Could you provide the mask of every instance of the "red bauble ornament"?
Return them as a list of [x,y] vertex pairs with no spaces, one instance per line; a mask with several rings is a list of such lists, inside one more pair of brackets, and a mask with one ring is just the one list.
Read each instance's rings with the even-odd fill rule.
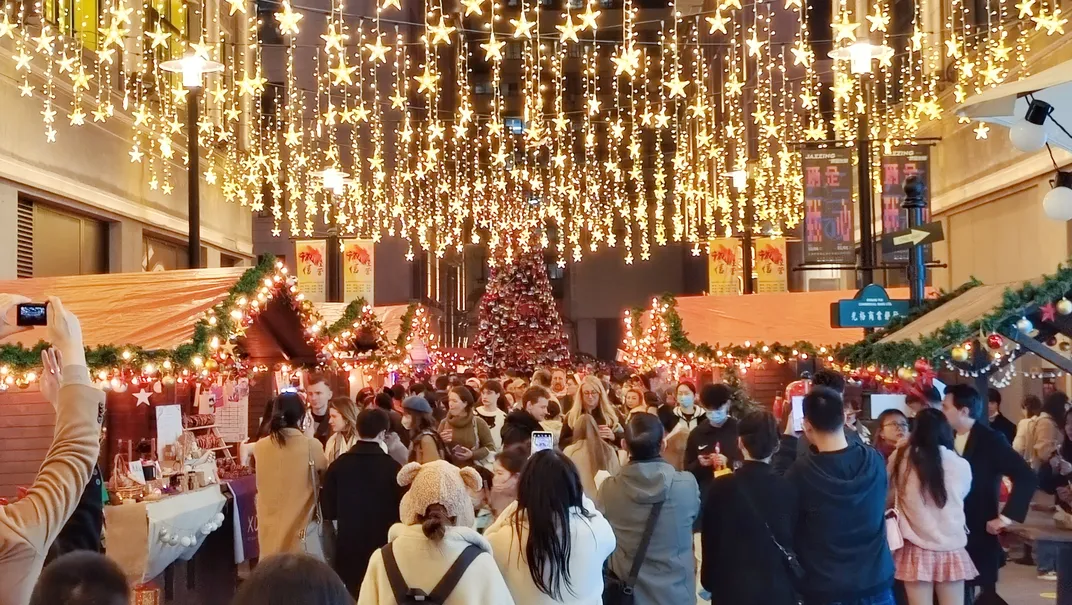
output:
[[990,334],[987,338],[987,344],[990,349],[996,350],[1000,348],[1003,344],[1003,340],[1001,336],[997,334]]

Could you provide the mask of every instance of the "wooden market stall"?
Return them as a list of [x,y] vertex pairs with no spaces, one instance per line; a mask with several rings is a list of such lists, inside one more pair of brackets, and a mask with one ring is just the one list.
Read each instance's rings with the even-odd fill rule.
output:
[[[215,574],[227,588],[235,586],[234,566],[240,555],[233,538],[235,525],[255,527],[254,479],[230,460],[225,473],[218,473],[214,459],[232,458],[237,443],[255,431],[266,402],[275,394],[276,368],[317,364],[323,341],[317,334],[318,318],[284,270],[268,257],[255,267],[45,278],[0,282],[0,291],[15,292],[37,301],[56,295],[80,320],[91,376],[107,394],[100,467],[109,480],[114,504],[121,498],[123,504],[106,507],[109,556],[117,560],[134,584],[151,581],[178,560],[220,558],[220,553],[198,553],[202,543],[213,540],[231,566],[200,576],[206,582]],[[54,412],[32,379],[39,370],[39,349],[44,346],[45,328],[35,328],[0,341],[0,406],[0,431],[5,443],[0,461],[0,496],[32,482],[52,440]],[[131,482],[124,465],[139,458],[138,449],[160,459],[160,476],[136,491],[118,488]],[[226,603],[230,597],[198,595],[197,603]],[[246,508],[240,521],[235,501],[241,491]],[[165,424],[175,445],[165,448]],[[255,542],[241,557],[256,556]],[[123,465],[113,463],[117,455],[124,456]],[[162,451],[176,456],[171,465]]]

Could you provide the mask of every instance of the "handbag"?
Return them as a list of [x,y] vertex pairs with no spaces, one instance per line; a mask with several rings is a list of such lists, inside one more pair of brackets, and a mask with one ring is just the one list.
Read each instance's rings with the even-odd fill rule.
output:
[[607,566],[604,570],[603,605],[632,605],[634,601],[634,588],[654,531],[654,530],[666,497],[660,501],[655,503],[648,517],[644,531],[636,553],[632,562],[628,577],[624,580],[620,578]]
[[795,552],[785,547],[778,541],[766,520],[760,515],[759,511],[745,486],[742,482],[738,481],[738,486],[747,506],[753,511],[757,519],[761,521],[765,528],[768,536],[780,553],[793,581],[798,584],[803,581],[805,575],[805,571],[798,557]]
[[314,505],[309,515],[309,519],[299,536],[301,547],[304,553],[321,561],[330,563],[334,556],[334,529],[329,522],[324,521],[320,504],[320,493],[318,476],[312,454],[312,439],[309,441],[308,464],[310,480],[313,487]]
[[[895,485],[894,494],[894,506],[886,511],[884,521],[887,540],[890,551],[894,552],[904,547],[904,538],[899,526],[900,515],[898,502],[899,488]],[[898,463],[897,467],[899,470],[900,466]]]

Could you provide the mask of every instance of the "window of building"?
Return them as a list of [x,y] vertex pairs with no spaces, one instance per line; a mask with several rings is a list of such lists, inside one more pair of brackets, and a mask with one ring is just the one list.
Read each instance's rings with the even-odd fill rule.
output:
[[108,273],[108,224],[104,221],[25,199],[20,199],[18,208],[17,275],[24,278]]
[[98,29],[99,9],[98,0],[73,0],[69,2],[62,0],[43,0],[43,7],[45,20],[55,26],[59,33],[77,38],[89,49],[98,50]]
[[186,245],[155,236],[145,235],[143,239],[143,257],[142,268],[146,271],[161,271],[190,268]]

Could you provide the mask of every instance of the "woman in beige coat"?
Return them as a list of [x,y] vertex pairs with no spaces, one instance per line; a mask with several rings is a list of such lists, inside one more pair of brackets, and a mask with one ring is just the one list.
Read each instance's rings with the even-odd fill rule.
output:
[[258,531],[261,560],[276,553],[292,553],[303,552],[301,538],[311,518],[318,497],[314,481],[319,484],[319,475],[328,467],[324,451],[319,441],[304,435],[299,426],[305,415],[304,405],[298,394],[284,393],[275,400],[270,436],[261,439],[254,445],[253,456],[256,463]]
[[573,437],[573,442],[562,451],[575,465],[580,476],[585,495],[598,504],[598,491],[595,481],[595,475],[600,471],[606,471],[615,476],[620,471],[620,463],[615,448],[606,443],[600,436],[598,426],[595,419],[591,415],[583,414],[577,419],[577,427]]

